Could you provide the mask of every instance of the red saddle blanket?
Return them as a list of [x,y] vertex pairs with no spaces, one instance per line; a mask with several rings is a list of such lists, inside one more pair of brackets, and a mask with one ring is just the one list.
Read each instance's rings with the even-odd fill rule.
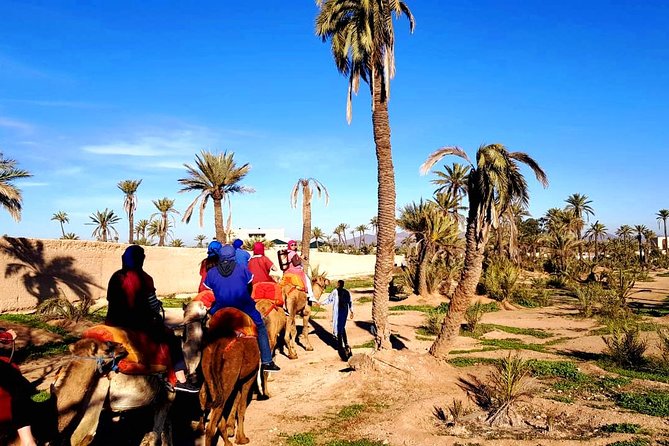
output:
[[212,316],[209,322],[209,335],[215,338],[226,337],[257,337],[257,329],[252,319],[246,314],[240,310],[231,307],[227,307],[219,310]]
[[204,304],[207,309],[210,309],[215,301],[215,297],[213,291],[209,289],[205,289],[197,294],[193,299],[193,301],[200,301]]
[[275,305],[280,307],[284,305],[284,301],[280,285],[274,282],[260,282],[253,285],[252,298],[257,301],[264,299],[271,300]]
[[139,375],[161,373],[171,371],[171,359],[168,345],[165,343],[158,343],[152,340],[147,334],[143,332],[104,325],[98,325],[90,328],[83,333],[83,338],[89,338],[104,342],[109,341],[119,343],[127,350],[128,355],[118,362],[118,368],[119,372],[132,375]]

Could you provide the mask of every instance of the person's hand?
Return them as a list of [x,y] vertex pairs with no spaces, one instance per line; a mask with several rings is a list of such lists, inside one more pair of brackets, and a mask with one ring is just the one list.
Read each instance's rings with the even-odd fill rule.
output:
[[18,337],[17,336],[16,332],[12,329],[9,329],[5,331],[10,335],[12,340],[14,340]]

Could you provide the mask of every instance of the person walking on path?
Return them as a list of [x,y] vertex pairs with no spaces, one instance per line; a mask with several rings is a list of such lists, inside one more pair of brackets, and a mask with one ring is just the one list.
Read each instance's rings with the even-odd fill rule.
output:
[[230,245],[224,245],[218,252],[219,264],[214,268],[210,269],[204,282],[205,286],[213,291],[216,300],[210,310],[212,315],[217,311],[225,307],[233,307],[247,314],[253,321],[257,327],[258,341],[263,371],[272,372],[277,372],[281,370],[273,361],[267,330],[260,313],[256,308],[255,302],[251,297],[250,290],[253,277],[248,268],[237,263],[235,259],[235,249]]
[[354,315],[352,308],[352,299],[349,291],[344,288],[345,284],[344,280],[338,280],[338,286],[329,294],[325,300],[321,301],[322,304],[333,304],[333,334],[337,340],[337,347],[339,352],[342,357],[347,359],[352,355],[349,346],[345,327],[347,318],[353,319]]

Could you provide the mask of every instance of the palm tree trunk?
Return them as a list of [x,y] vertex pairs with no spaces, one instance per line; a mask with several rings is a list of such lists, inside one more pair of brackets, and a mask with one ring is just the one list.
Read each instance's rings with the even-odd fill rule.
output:
[[303,221],[301,251],[304,271],[309,271],[309,256],[310,252],[309,248],[311,236],[311,193],[307,183],[303,188],[303,200],[302,205]]
[[213,199],[214,214],[215,224],[215,230],[216,238],[220,243],[225,244],[227,243],[227,237],[224,229],[223,222],[222,203],[222,199],[217,199],[212,197]]
[[446,358],[452,344],[458,334],[465,313],[475,292],[481,275],[485,246],[487,242],[487,232],[484,230],[484,239],[477,243],[476,236],[477,209],[478,205],[474,197],[470,197],[470,205],[466,233],[466,249],[464,265],[459,282],[451,299],[447,315],[442,325],[440,333],[428,352],[438,358]]
[[63,238],[65,237],[64,226],[62,221],[60,221],[61,230]]
[[420,259],[419,268],[417,293],[421,296],[425,296],[428,294],[427,279],[427,266],[431,257],[431,250],[428,245],[426,240],[424,240],[424,248],[422,254],[422,258]]
[[663,244],[664,252],[665,256],[669,256],[669,241],[667,238],[667,224],[666,219],[663,220],[664,232],[664,237]]
[[128,214],[129,226],[129,235],[128,242],[129,244],[133,244],[134,240],[134,213],[131,209]]
[[374,70],[372,94],[374,107],[372,115],[374,138],[376,148],[378,185],[378,231],[377,250],[375,266],[372,317],[373,323],[376,329],[375,340],[377,350],[390,348],[390,328],[388,322],[388,312],[389,286],[392,274],[395,249],[396,207],[395,179],[390,134],[390,128],[387,101],[384,95],[380,73]]
[[165,242],[167,229],[167,214],[163,212],[162,219],[162,226],[159,237],[159,241],[158,246],[165,246]]

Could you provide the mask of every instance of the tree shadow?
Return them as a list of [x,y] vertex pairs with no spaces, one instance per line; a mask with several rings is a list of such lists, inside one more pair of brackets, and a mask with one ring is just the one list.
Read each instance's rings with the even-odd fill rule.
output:
[[[408,348],[402,340],[402,336],[391,333],[389,340],[390,340],[392,348],[396,350],[402,350]],[[366,321],[355,321],[356,326],[363,329],[367,331],[374,336],[376,335],[376,329],[373,323]]]
[[337,341],[331,332],[323,326],[314,320],[310,318],[310,323],[313,328],[314,333],[322,342],[336,350],[338,349]]
[[77,270],[74,266],[75,258],[70,256],[59,256],[49,260],[45,260],[44,245],[42,241],[32,241],[25,238],[16,238],[4,236],[5,243],[0,248],[3,253],[13,258],[16,262],[8,263],[5,270],[5,278],[22,275],[23,285],[30,294],[38,299],[38,304],[51,297],[58,296],[61,292],[59,285],[65,285],[73,291],[80,300],[85,296],[91,296],[91,288],[103,289],[95,283],[88,273]]

